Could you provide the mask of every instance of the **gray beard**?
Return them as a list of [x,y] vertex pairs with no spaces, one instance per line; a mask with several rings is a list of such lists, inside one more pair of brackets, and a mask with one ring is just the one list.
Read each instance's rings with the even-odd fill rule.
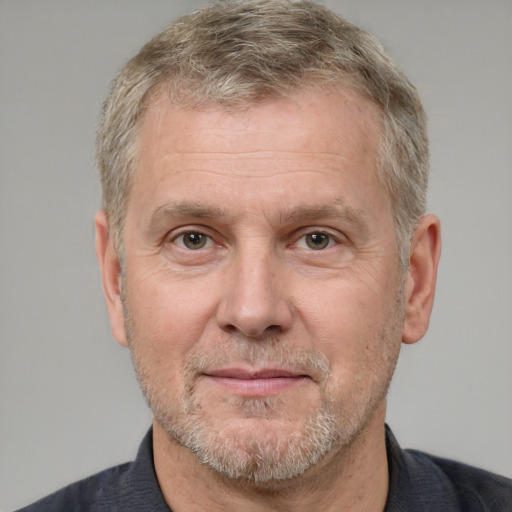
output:
[[[200,415],[196,410],[183,417],[182,421],[167,421],[169,418],[156,418],[170,437],[195,454],[199,461],[221,475],[231,479],[251,481],[255,483],[267,483],[271,481],[290,479],[304,473],[309,467],[313,466],[338,443],[342,435],[332,414],[327,411],[321,410],[306,421],[303,435],[290,436],[285,439],[276,438],[271,440],[262,441],[255,438],[247,440],[242,435],[240,440],[233,436],[228,439],[223,438],[208,429]],[[265,418],[272,405],[272,399],[246,399],[241,409],[247,414]],[[266,410],[264,414],[257,413],[262,409]]]
[[[214,358],[208,357],[191,358],[185,371],[186,379],[185,392],[178,406],[168,403],[162,394],[152,387],[135,348],[131,345],[132,359],[143,393],[158,423],[172,440],[194,453],[200,462],[222,477],[258,484],[265,484],[291,479],[302,474],[315,465],[336,447],[346,447],[364,430],[377,407],[385,398],[392,372],[386,382],[374,393],[365,408],[354,414],[354,408],[338,404],[330,397],[323,395],[322,405],[306,417],[293,435],[261,440],[254,437],[249,438],[241,432],[227,436],[211,428],[203,414],[201,406],[194,397],[194,376],[211,363]],[[263,345],[250,342],[237,341],[241,358],[263,365],[279,366],[280,360],[323,375],[324,385],[330,374],[326,363],[321,356],[314,353],[284,348],[280,340]],[[282,400],[278,397],[260,398],[233,397],[229,402],[230,407],[237,410],[242,417],[252,417],[270,420],[279,415]],[[358,401],[359,397],[351,397],[350,404]]]

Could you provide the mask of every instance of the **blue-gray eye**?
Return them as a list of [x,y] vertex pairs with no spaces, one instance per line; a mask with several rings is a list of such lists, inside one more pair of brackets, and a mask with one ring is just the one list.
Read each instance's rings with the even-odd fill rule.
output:
[[315,232],[305,235],[305,241],[307,245],[310,249],[316,250],[320,250],[325,248],[329,245],[330,241],[329,235],[319,232]]
[[181,238],[183,245],[188,249],[195,250],[200,249],[205,247],[208,241],[208,236],[202,233],[198,232],[188,232],[183,234],[178,238]]

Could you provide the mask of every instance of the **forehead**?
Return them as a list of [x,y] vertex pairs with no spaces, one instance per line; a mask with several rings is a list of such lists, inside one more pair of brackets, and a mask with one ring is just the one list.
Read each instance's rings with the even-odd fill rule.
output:
[[148,108],[139,133],[137,166],[128,200],[128,217],[137,217],[139,225],[146,224],[156,211],[181,201],[219,207],[235,217],[242,215],[279,218],[281,211],[329,205],[338,200],[353,210],[362,212],[368,208],[376,216],[389,212],[389,196],[381,185],[376,172],[381,120],[377,107],[351,91],[333,92],[306,90],[285,98],[277,98],[238,112],[227,112],[217,107],[198,110],[178,108],[165,96],[156,97]]
[[306,89],[289,96],[276,98],[236,112],[228,112],[215,105],[202,109],[182,109],[172,104],[166,95],[161,93],[154,98],[144,116],[138,141],[139,161],[154,161],[173,154],[204,154],[224,156],[258,153],[303,153],[305,158],[310,154],[363,158],[375,156],[380,137],[381,117],[379,109],[373,104],[356,93],[348,90],[334,92]]
[[392,238],[392,207],[389,195],[381,184],[376,171],[381,122],[378,108],[354,93],[332,93],[304,91],[290,97],[277,99],[234,113],[215,108],[199,110],[184,110],[172,105],[166,97],[158,98],[149,106],[139,134],[137,166],[128,200],[126,232],[154,232],[155,219],[164,219],[164,224],[202,219],[231,226],[232,230],[248,227],[262,229],[318,219],[359,219],[355,224],[366,227],[362,231]]

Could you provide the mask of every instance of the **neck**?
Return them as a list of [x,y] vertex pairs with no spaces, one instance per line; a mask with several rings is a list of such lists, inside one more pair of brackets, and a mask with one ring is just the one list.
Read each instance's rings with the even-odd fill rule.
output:
[[369,423],[350,445],[333,450],[316,465],[297,478],[264,485],[230,480],[221,476],[199,462],[193,453],[172,441],[158,423],[154,422],[153,437],[155,468],[158,480],[165,499],[174,512],[197,512],[205,510],[220,512],[243,510],[249,512],[312,510],[321,510],[325,512],[348,510],[352,512],[383,512],[386,500],[388,487],[388,470],[384,429],[385,407],[384,402]]

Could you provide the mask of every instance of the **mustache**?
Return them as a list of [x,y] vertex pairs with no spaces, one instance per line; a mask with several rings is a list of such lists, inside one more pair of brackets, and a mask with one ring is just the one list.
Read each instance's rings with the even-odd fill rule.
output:
[[304,349],[295,347],[277,338],[263,341],[256,341],[244,339],[232,340],[208,349],[200,349],[190,354],[185,361],[185,370],[188,375],[197,376],[216,369],[241,365],[257,370],[269,368],[285,370],[289,372],[308,376],[317,382],[325,382],[331,375],[330,366],[327,358],[319,351],[312,349]]

